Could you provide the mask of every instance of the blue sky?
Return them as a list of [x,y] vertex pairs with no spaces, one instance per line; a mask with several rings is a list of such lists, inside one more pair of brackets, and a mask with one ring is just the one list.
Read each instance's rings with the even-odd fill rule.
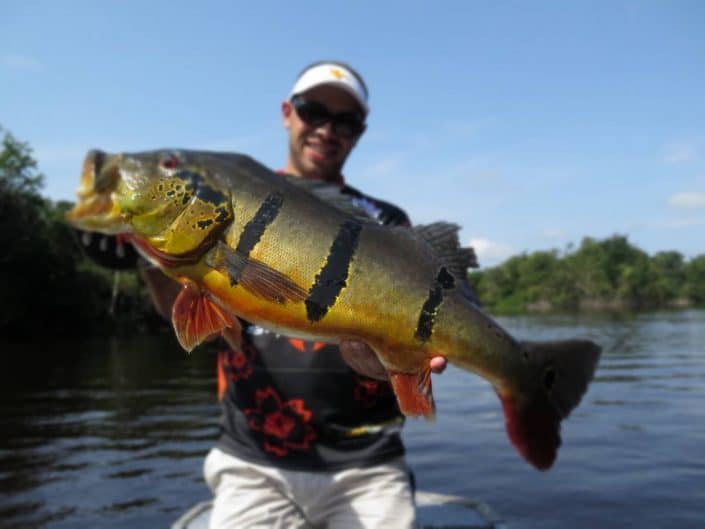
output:
[[287,143],[279,115],[280,104],[303,65],[324,58],[342,59],[354,65],[364,75],[371,92],[369,126],[344,170],[349,182],[369,193],[402,205],[417,224],[443,219],[461,224],[463,243],[476,245],[482,266],[493,266],[512,254],[578,245],[584,236],[603,238],[619,232],[645,251],[678,250],[688,258],[705,252],[705,1],[480,2],[332,2],[34,1],[4,0],[0,20],[0,125],[31,145],[47,181],[43,193],[53,199],[73,200],[82,158],[90,147],[113,151],[176,147],[246,152],[275,169],[284,165]]

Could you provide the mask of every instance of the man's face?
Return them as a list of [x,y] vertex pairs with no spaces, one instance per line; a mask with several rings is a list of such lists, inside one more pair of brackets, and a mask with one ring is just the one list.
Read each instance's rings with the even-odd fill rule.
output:
[[[329,123],[314,127],[302,121],[290,101],[284,101],[282,105],[284,127],[289,130],[289,155],[287,165],[287,170],[304,178],[316,179],[334,182],[339,179],[343,165],[359,137],[347,138],[336,134]],[[360,112],[359,107],[353,97],[342,89],[331,86],[321,85],[302,94],[306,101],[314,101],[323,105],[333,114],[344,112]]]

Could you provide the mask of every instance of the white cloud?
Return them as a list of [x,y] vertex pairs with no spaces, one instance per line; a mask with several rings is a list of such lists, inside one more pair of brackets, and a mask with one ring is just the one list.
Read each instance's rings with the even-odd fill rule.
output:
[[667,145],[665,150],[664,161],[668,163],[684,163],[696,161],[699,157],[699,149],[702,142],[702,138],[696,137],[694,138],[686,139],[673,142]]
[[663,227],[670,228],[687,228],[695,226],[705,225],[705,218],[688,218],[684,219],[679,219],[662,222]]
[[682,192],[672,195],[668,200],[668,205],[675,208],[688,209],[692,209],[705,208],[705,192]]
[[5,67],[16,70],[33,72],[37,72],[43,69],[43,65],[37,60],[29,56],[18,54],[7,53],[0,55],[0,64]]
[[483,267],[493,266],[506,259],[515,253],[509,245],[500,242],[492,241],[482,238],[472,238],[468,244],[473,247],[478,258],[479,264]]
[[542,233],[543,237],[547,239],[556,239],[564,237],[566,234],[565,230],[558,228],[545,228]]

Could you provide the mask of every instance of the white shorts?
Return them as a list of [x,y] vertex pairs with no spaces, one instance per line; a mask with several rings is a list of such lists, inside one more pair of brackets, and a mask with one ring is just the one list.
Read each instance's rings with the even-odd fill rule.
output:
[[204,461],[204,477],[215,495],[209,529],[248,529],[252,528],[273,529],[409,529],[416,527],[415,510],[408,468],[401,457],[386,463],[368,467],[329,472],[311,472],[291,471],[250,463],[226,453],[214,447]]

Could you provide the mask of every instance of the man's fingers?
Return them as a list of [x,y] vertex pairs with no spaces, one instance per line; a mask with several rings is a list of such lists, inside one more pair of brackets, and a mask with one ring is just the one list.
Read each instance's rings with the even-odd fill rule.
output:
[[429,362],[430,367],[432,372],[438,374],[442,373],[446,369],[447,365],[447,359],[442,356],[436,356],[431,358]]
[[[381,380],[388,380],[388,375],[386,370],[380,362],[372,349],[363,342],[358,340],[344,340],[339,345],[344,361],[349,364],[352,369],[361,374],[369,377]],[[434,356],[429,361],[429,365],[432,372],[436,374],[442,373],[447,368],[447,359],[442,356]]]

